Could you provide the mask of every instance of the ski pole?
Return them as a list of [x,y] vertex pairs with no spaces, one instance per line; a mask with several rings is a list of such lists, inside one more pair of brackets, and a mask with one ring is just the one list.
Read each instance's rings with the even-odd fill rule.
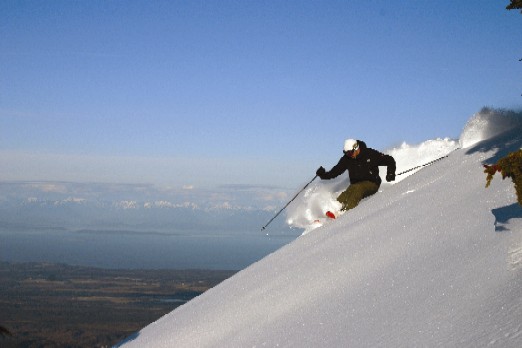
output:
[[[427,166],[443,159],[449,157],[450,153],[446,155],[429,162],[422,165],[417,166],[409,169],[400,173],[396,174],[398,176],[409,172],[422,167]],[[461,148],[457,148],[452,151],[453,152],[457,150]]]
[[317,174],[313,179],[304,186],[288,203],[271,219],[265,226],[261,228],[262,231],[280,214],[290,203],[296,199],[298,195],[308,187],[317,177]]

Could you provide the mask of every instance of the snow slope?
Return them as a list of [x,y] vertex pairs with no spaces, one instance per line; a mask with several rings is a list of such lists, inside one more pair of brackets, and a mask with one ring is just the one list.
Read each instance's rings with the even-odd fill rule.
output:
[[481,134],[482,140],[451,153],[449,157],[423,169],[394,185],[390,185],[338,219],[301,237],[143,329],[123,343],[124,347],[397,347],[413,346],[478,347],[486,346],[522,347],[522,209],[517,203],[512,182],[496,177],[486,190],[482,163],[489,163],[522,146],[522,126],[510,123],[508,131],[496,133],[489,139],[490,119],[497,121],[482,112],[471,119],[472,124],[479,116],[487,121],[466,127],[460,139],[467,137],[470,131]]

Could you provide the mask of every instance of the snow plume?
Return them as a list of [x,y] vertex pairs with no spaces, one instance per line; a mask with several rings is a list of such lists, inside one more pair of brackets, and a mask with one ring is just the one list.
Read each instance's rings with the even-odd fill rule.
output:
[[465,126],[460,137],[460,146],[463,148],[468,148],[473,145],[482,140],[487,139],[516,127],[522,125],[522,113],[509,110],[495,109],[484,107],[481,111],[472,116],[468,121]]
[[[396,178],[395,184],[396,183],[413,174],[422,168],[422,166],[447,155],[459,147],[459,142],[448,138],[442,139],[429,140],[417,145],[411,145],[404,143],[398,148],[394,148],[385,152],[395,158],[397,167],[395,173],[400,174]],[[385,183],[385,169],[381,173],[381,177]]]
[[340,211],[341,205],[335,198],[348,186],[349,182],[345,174],[335,179],[327,181],[317,181],[313,183],[295,199],[290,206],[286,209],[287,217],[287,224],[292,227],[303,228],[306,233],[320,226],[320,225],[313,222],[324,217],[327,211]]

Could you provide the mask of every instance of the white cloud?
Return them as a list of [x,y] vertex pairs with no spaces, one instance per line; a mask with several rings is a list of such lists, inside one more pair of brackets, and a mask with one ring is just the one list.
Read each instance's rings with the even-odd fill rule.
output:
[[47,193],[67,193],[68,191],[67,187],[63,184],[57,183],[30,183],[32,184],[28,184],[28,186],[34,189]]
[[62,201],[62,202],[67,203],[82,203],[86,201],[87,200],[83,198],[69,197],[68,198]]
[[121,200],[123,201],[115,202],[114,205],[115,207],[123,209],[136,209],[138,208],[138,204],[136,201],[130,200]]
[[258,193],[260,200],[265,201],[281,201],[286,200],[288,196],[287,192],[279,191],[277,192],[262,192]]

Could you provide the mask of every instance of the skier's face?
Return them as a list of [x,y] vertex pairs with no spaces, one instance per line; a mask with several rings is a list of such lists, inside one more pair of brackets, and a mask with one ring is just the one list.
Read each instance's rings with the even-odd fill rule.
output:
[[350,157],[354,159],[358,156],[360,152],[360,148],[357,148],[357,149],[351,152]]

